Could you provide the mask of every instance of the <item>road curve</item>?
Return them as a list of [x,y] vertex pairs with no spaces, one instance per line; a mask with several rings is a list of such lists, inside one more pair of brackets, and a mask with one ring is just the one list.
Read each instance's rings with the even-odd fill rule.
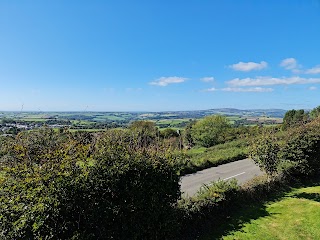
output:
[[203,184],[207,184],[212,181],[220,179],[227,180],[233,178],[237,178],[239,185],[251,179],[255,176],[264,174],[260,171],[259,167],[254,164],[252,160],[248,159],[245,159],[237,161],[233,162],[214,167],[181,177],[180,181],[181,187],[181,191],[184,195],[189,196],[193,196],[200,188]]

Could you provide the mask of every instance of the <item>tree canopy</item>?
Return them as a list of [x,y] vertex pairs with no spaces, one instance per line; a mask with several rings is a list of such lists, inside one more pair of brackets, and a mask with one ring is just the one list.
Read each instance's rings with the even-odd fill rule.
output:
[[230,128],[230,125],[226,117],[218,115],[211,115],[213,116],[208,116],[196,122],[192,128],[192,136],[196,143],[197,143],[205,147],[209,147],[225,141],[224,140],[226,135],[226,131]]
[[290,127],[298,125],[307,121],[308,117],[307,113],[302,109],[298,110],[294,110],[294,109],[286,112],[284,117],[283,120],[283,129],[286,129]]

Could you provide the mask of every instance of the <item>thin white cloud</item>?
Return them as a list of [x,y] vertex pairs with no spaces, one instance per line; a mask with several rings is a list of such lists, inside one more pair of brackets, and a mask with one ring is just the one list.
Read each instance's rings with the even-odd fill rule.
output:
[[162,87],[166,86],[170,84],[178,83],[182,83],[186,81],[187,79],[188,78],[179,77],[173,76],[175,77],[162,77],[151,82],[150,83],[151,85],[162,86]]
[[214,77],[204,77],[200,79],[201,81],[206,82],[213,82],[215,80]]
[[290,70],[298,68],[299,65],[298,64],[296,59],[294,58],[287,58],[283,60],[282,60],[280,64],[280,66],[286,68],[284,69]]
[[288,70],[290,70],[294,73],[299,73],[303,72],[301,70],[302,66],[298,64],[297,60],[294,58],[287,58],[283,60],[282,60],[280,64],[280,66]]
[[259,87],[247,88],[232,88],[228,87],[230,88],[225,88],[221,89],[222,91],[233,92],[271,92],[274,90],[271,88],[263,88]]
[[304,72],[307,74],[320,74],[320,65],[318,65],[310,69],[308,69]]
[[237,88],[229,87],[227,88],[220,88],[222,89],[211,88],[203,90],[205,92],[214,92],[218,91],[231,92],[271,92],[274,90],[271,88],[253,87],[251,88]]
[[317,87],[313,86],[312,86],[308,88],[309,90],[314,91],[312,90],[317,90]]
[[208,88],[210,89],[205,89],[204,92],[213,92],[219,90],[215,88]]
[[249,62],[240,62],[236,64],[230,65],[229,67],[233,69],[233,70],[247,72],[255,70],[261,70],[267,67],[268,65],[268,63],[264,61],[259,62],[261,63]]
[[280,66],[288,70],[290,70],[294,73],[311,74],[320,74],[320,65],[318,65],[312,68],[304,70],[302,66],[303,65],[298,64],[297,60],[294,58],[287,58],[283,60],[282,60],[280,64]]
[[246,78],[242,79],[237,78],[226,82],[229,85],[233,87],[255,86],[261,86],[282,85],[303,84],[309,84],[320,83],[320,78],[304,78],[296,76],[297,77],[284,77],[280,78],[268,77]]

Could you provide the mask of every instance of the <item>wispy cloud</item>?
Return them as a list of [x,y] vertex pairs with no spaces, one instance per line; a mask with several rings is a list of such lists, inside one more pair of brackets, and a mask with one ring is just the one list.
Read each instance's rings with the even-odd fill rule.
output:
[[318,65],[314,67],[306,70],[305,73],[308,74],[320,74],[320,65]]
[[162,87],[166,86],[170,84],[178,83],[182,83],[186,81],[187,79],[188,78],[179,77],[173,76],[175,77],[162,77],[151,82],[150,83],[151,85],[162,86]]
[[221,89],[222,91],[233,92],[271,92],[274,90],[271,88],[264,88],[260,87],[246,88],[232,88],[228,87],[230,88],[225,88]]
[[249,62],[241,62],[228,66],[231,68],[236,71],[240,71],[247,72],[255,70],[261,70],[267,67],[268,65],[268,63],[264,61],[259,62],[261,63]]
[[313,86],[309,87],[308,89],[312,91],[317,90],[317,87]]
[[301,71],[301,64],[300,66],[295,58],[287,58],[283,60],[282,60],[280,64],[280,66],[288,70],[290,70],[295,73],[300,73]]
[[200,79],[201,81],[206,82],[213,82],[215,80],[214,77],[204,77]]
[[294,58],[287,58],[283,60],[282,60],[280,64],[280,66],[285,68],[286,69],[291,70],[297,68],[298,66],[297,60]]
[[205,92],[213,92],[219,90],[215,88],[211,88],[203,90]]
[[304,78],[300,77],[296,76],[298,77],[284,77],[280,78],[268,77],[246,78],[242,79],[237,78],[226,82],[229,85],[234,87],[253,86],[262,86],[281,85],[302,84],[309,84],[320,83],[320,78]]
[[290,70],[294,73],[309,74],[320,74],[320,65],[318,65],[312,68],[308,69],[303,69],[303,66],[299,64],[295,58],[287,58],[283,60],[282,60],[280,64],[280,66],[288,70]]
[[217,91],[232,92],[271,92],[274,90],[271,88],[253,87],[251,88],[237,88],[229,87],[227,88],[223,88],[219,89],[213,88],[205,89],[204,92],[213,92]]

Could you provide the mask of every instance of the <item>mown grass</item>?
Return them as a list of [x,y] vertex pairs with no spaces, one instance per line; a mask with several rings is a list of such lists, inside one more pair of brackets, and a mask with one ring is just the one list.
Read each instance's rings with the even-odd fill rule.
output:
[[180,174],[184,174],[191,173],[207,168],[216,166],[230,162],[246,158],[248,154],[248,146],[249,144],[247,139],[239,139],[233,141],[222,144],[216,145],[212,147],[208,148],[200,147],[202,148],[195,148],[190,150],[186,153],[189,158],[189,162],[185,163],[181,170]]
[[234,239],[264,239],[268,240],[281,239],[320,239],[320,181],[314,186],[294,188],[283,197],[272,202],[260,205],[258,204],[241,209],[235,216],[231,216],[231,220],[223,224],[221,229],[215,229],[212,234],[203,238],[204,239],[227,239],[225,240]]

